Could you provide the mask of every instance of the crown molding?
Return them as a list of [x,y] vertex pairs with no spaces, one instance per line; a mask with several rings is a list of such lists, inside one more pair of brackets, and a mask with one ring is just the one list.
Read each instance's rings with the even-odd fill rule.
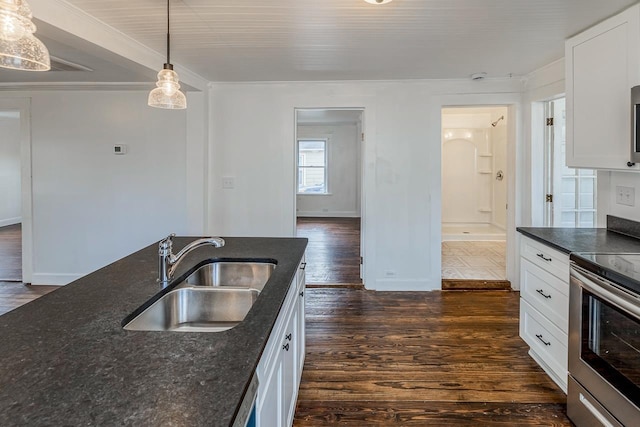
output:
[[[152,70],[159,70],[166,59],[162,54],[150,48],[64,0],[29,0],[33,15],[37,19],[108,50],[116,54]],[[179,64],[174,64],[182,82],[198,90],[206,90],[209,81]]]
[[62,82],[24,82],[22,83],[0,83],[0,92],[25,91],[66,91],[70,90],[83,91],[147,91],[154,84],[150,82]]

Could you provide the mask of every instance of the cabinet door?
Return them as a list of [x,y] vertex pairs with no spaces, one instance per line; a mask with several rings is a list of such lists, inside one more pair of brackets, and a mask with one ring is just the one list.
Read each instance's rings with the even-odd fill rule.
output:
[[284,422],[280,425],[287,426],[292,426],[296,402],[298,384],[297,377],[297,340],[298,336],[297,325],[297,305],[290,315],[282,342],[282,392],[283,396],[282,401],[282,413]]
[[633,169],[626,165],[630,159],[631,143],[631,117],[630,88],[640,83],[640,7],[637,5],[568,40],[565,45],[566,73],[567,127],[566,132],[566,160],[569,167],[601,169]]
[[259,389],[257,398],[256,427],[272,427],[281,425],[282,415],[282,355],[278,354],[274,360],[273,367],[269,373],[265,382],[259,384]]
[[303,368],[305,358],[306,328],[306,318],[305,320],[306,312],[305,306],[306,296],[306,287],[305,289],[306,282],[304,268],[299,276],[298,287],[298,304],[297,309],[298,313],[297,317],[298,325],[297,354],[298,359],[297,368],[297,384],[299,385]]

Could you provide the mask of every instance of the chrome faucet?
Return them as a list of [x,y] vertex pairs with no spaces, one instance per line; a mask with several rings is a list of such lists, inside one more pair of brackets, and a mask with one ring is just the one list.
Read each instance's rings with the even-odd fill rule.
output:
[[216,237],[210,237],[198,239],[190,243],[181,250],[175,255],[172,252],[173,237],[175,237],[175,233],[173,233],[159,242],[159,273],[158,282],[160,282],[163,288],[167,286],[172,277],[178,265],[181,261],[183,257],[193,250],[202,246],[211,245],[218,248],[224,246],[225,242],[222,238]]

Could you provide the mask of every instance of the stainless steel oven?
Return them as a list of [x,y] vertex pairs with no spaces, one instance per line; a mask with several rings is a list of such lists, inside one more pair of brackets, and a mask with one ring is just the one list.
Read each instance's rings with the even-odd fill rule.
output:
[[567,405],[568,417],[578,426],[631,426],[640,425],[640,280],[640,254],[571,254],[569,325],[569,375]]

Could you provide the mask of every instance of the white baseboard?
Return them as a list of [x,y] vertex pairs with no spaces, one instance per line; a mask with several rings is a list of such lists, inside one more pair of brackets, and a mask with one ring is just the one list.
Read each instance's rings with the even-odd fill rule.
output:
[[32,278],[32,285],[47,285],[60,286],[65,285],[85,275],[79,273],[75,274],[65,274],[43,273],[33,273]]
[[297,214],[298,217],[347,217],[351,218],[356,217],[360,217],[360,214],[354,211],[333,211],[329,212],[319,211],[315,212],[311,211],[298,211]]
[[0,227],[8,226],[11,225],[18,224],[22,222],[22,218],[20,217],[13,217],[15,218],[10,218],[2,220],[0,220]]
[[369,290],[382,291],[426,291],[441,290],[442,284],[441,280],[436,282],[426,279],[411,280],[403,279],[405,280],[397,279],[379,279],[374,281],[365,283],[365,288]]

